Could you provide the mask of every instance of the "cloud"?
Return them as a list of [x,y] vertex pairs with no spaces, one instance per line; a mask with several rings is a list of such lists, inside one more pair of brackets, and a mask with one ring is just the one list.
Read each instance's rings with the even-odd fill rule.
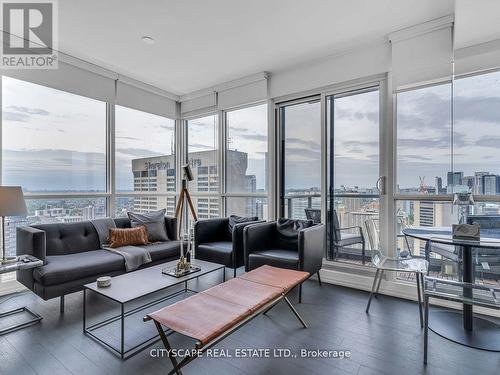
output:
[[138,141],[142,139],[140,139],[135,137],[125,136],[116,136],[116,139],[122,139],[131,140]]
[[311,140],[304,140],[299,138],[291,137],[285,139],[287,146],[289,146],[293,144],[304,146],[310,149],[314,149],[319,150],[321,149],[321,145],[320,142],[315,141]]
[[500,146],[500,136],[483,136],[475,142],[475,145],[482,147],[488,147],[498,149]]
[[2,114],[2,118],[4,121],[21,122],[27,122],[30,118],[30,116],[26,114],[22,113],[11,112],[7,111],[3,111]]
[[23,113],[29,115],[35,115],[48,116],[50,113],[48,111],[38,108],[32,108],[21,106],[8,106],[7,109],[14,112],[19,113]]
[[135,148],[117,148],[116,152],[134,157],[140,158],[149,157],[161,156],[169,154],[167,152],[163,153],[156,152],[149,149]]
[[189,148],[192,149],[197,149],[195,152],[206,150],[213,150],[214,148],[213,146],[196,143],[192,144],[189,144]]

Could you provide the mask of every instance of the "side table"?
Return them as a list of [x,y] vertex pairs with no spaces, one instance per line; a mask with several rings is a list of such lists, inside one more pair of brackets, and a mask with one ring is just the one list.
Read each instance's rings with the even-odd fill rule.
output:
[[[42,320],[42,316],[34,312],[27,307],[23,306],[18,308],[0,313],[0,319],[9,316],[26,312],[32,317],[28,321],[0,329],[0,336],[26,327],[38,323]],[[32,256],[22,255],[15,261],[3,264],[0,264],[0,274],[8,273],[20,270],[32,269],[43,265],[42,261]]]

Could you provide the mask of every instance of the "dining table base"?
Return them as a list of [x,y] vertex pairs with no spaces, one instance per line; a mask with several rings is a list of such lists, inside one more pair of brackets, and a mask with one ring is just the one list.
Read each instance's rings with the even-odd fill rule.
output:
[[429,312],[429,329],[435,333],[451,341],[473,348],[490,351],[500,352],[500,324],[490,320],[476,316],[473,317],[473,331],[464,330],[463,313],[458,311],[446,310],[439,308],[431,308]]

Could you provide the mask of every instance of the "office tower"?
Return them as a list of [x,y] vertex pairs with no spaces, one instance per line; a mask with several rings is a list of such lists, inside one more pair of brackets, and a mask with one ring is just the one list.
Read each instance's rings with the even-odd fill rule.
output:
[[473,192],[475,181],[475,177],[473,176],[464,176],[463,179],[463,185],[468,187],[469,191]]
[[483,171],[479,171],[474,173],[475,180],[473,193],[476,194],[483,194],[484,189],[483,188],[483,181],[482,177],[491,173]]
[[442,188],[442,178],[438,176],[436,176],[435,179],[435,194],[439,194],[441,192]]
[[[196,197],[196,193],[208,193],[219,194],[219,182],[218,169],[216,164],[217,158],[217,151],[201,151],[188,153],[188,162],[192,169],[194,179],[189,184],[189,189],[192,195],[198,217],[202,219],[221,216],[219,196],[200,196]],[[135,192],[176,193],[175,155],[164,155],[160,156],[136,159],[132,160],[132,170],[134,177],[134,190]],[[227,174],[226,183],[235,191],[246,191],[255,192],[256,177],[252,175],[246,176],[247,162],[247,154],[239,151],[228,150],[226,160],[229,170]],[[165,208],[168,215],[174,215],[175,211],[176,199],[172,196],[140,196],[134,198],[133,211],[144,212]],[[246,198],[240,199],[227,199],[227,210],[228,214],[237,213],[243,215],[246,211],[247,205]]]
[[490,175],[486,175],[482,176],[482,191],[481,193],[485,195],[496,195],[498,192],[498,184],[499,180],[497,175],[489,174]]

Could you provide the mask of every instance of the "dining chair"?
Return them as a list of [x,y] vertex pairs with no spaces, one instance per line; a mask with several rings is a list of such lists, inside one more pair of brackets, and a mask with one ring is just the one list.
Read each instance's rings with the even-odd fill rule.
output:
[[402,258],[392,258],[384,255],[378,250],[374,250],[372,253],[372,264],[377,268],[376,271],[366,309],[366,313],[368,314],[373,296],[377,297],[379,292],[381,281],[385,271],[396,272],[406,272],[415,273],[415,276],[417,288],[417,297],[419,308],[420,324],[423,328],[422,296],[421,287],[423,280],[423,275],[427,273],[428,267],[428,262],[422,258],[410,258],[406,259]]

